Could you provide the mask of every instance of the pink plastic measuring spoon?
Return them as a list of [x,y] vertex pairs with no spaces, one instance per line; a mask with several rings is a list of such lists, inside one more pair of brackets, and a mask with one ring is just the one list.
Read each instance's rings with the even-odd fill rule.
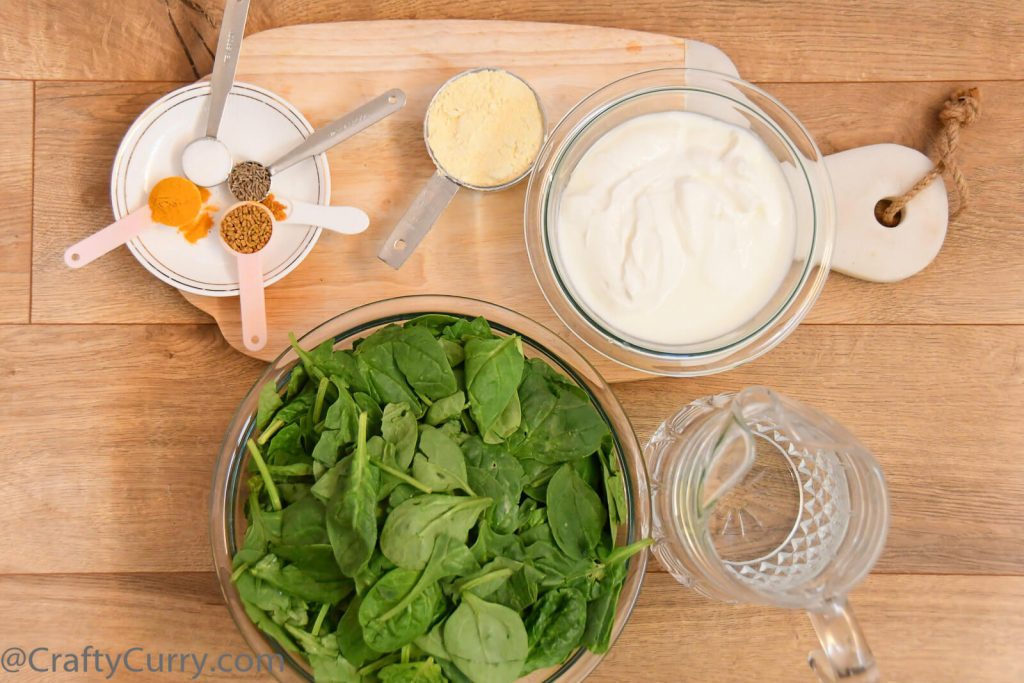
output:
[[[243,342],[247,349],[254,351],[264,348],[267,341],[267,330],[261,252],[263,247],[259,250],[252,253],[242,253],[235,250],[223,239],[223,235],[219,232],[221,243],[228,252],[235,255],[238,269],[241,322]],[[261,204],[253,202],[241,202],[228,208],[224,215],[227,215],[240,206],[249,205],[255,206],[266,213],[272,227],[274,221],[270,210]]]
[[64,261],[69,268],[80,268],[129,241],[150,226],[157,225],[152,219],[152,212],[147,204],[120,219],[68,248],[64,254]]

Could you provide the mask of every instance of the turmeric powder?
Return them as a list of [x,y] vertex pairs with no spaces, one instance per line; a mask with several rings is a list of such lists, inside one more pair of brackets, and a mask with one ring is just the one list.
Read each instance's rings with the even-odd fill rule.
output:
[[270,210],[275,220],[282,221],[287,218],[286,205],[276,200],[275,195],[271,193],[260,202]]
[[163,179],[156,184],[150,193],[148,201],[154,222],[174,227],[179,227],[193,220],[199,212],[203,201],[199,189],[195,184],[183,177],[172,176]]

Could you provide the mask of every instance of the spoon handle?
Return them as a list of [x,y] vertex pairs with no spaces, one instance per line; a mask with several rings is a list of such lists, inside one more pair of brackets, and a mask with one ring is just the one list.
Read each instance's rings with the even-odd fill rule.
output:
[[292,200],[283,200],[286,205],[286,218],[277,223],[320,226],[325,229],[343,234],[357,234],[366,230],[369,224],[369,217],[365,212],[355,207],[341,206],[327,206]]
[[396,270],[400,268],[426,235],[457,192],[459,186],[438,170],[424,187],[388,237],[378,253],[379,258]]
[[148,205],[145,205],[68,248],[64,254],[64,260],[67,266],[77,269],[84,266],[132,239],[146,228],[154,224],[151,217],[151,211]]
[[211,78],[210,105],[207,123],[206,136],[216,138],[218,133],[227,98],[232,86],[238,61],[238,55],[243,36],[249,8],[250,0],[227,0],[222,20]]
[[267,330],[262,263],[261,255],[257,252],[250,254],[237,254],[237,260],[239,283],[241,322],[243,341],[246,348],[252,351],[257,351],[263,348],[267,341]]
[[299,145],[271,164],[268,168],[271,175],[284,171],[300,161],[324,152],[376,123],[402,108],[406,101],[405,92],[396,88],[388,91],[364,104],[355,110],[317,129]]

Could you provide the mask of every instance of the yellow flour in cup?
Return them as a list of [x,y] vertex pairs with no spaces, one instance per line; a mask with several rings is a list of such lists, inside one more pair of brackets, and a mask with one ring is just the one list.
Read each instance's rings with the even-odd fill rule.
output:
[[488,69],[469,72],[449,82],[434,96],[427,113],[427,143],[437,163],[445,173],[462,184],[485,188],[496,187],[511,182],[526,173],[534,163],[544,138],[544,123],[539,103],[532,89],[517,77],[504,70]]

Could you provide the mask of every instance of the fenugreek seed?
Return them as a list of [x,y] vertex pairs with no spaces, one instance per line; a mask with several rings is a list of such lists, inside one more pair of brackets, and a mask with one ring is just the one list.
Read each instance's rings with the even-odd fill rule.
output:
[[232,249],[240,253],[253,253],[263,248],[272,236],[273,222],[267,210],[261,204],[245,203],[228,212],[222,219],[220,228],[222,237],[226,244]]

